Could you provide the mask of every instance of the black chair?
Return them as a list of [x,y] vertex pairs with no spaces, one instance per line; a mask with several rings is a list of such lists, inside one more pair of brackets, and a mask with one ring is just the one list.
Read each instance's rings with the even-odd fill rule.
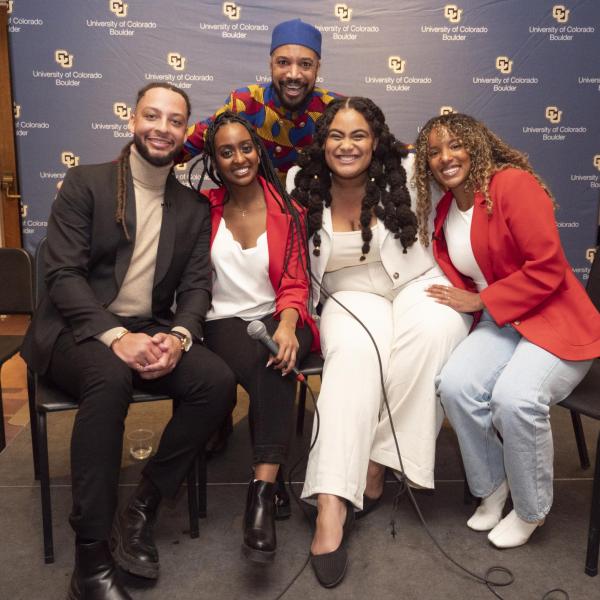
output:
[[[322,375],[322,372],[324,361],[320,354],[311,352],[302,363],[300,371],[307,379],[311,375]],[[302,383],[298,383],[299,390],[298,395],[298,406],[296,426],[296,434],[300,436],[303,434],[305,414],[307,389]]]
[[[571,394],[558,405],[570,410],[574,429],[581,467],[586,470],[590,465],[581,419],[581,414],[600,421],[600,359],[596,358],[589,373]],[[590,520],[588,531],[588,542],[585,566],[585,574],[595,577],[598,573],[598,564],[600,541],[600,432],[599,430],[596,452],[596,461],[593,481]],[[600,310],[600,259],[597,251],[592,265],[587,286],[588,293],[596,308]]]
[[[4,315],[15,314],[32,314],[33,310],[32,271],[31,259],[28,253],[22,249],[16,248],[0,248],[0,280],[2,284],[2,291],[0,295],[0,314]],[[1,335],[0,340],[0,378],[2,365],[16,354],[21,347],[23,336],[19,335]],[[2,388],[0,383],[0,452],[5,448],[6,444],[2,398]]]
[[[45,378],[28,371],[29,404],[31,424],[33,459],[35,479],[40,481],[42,512],[44,551],[44,559],[46,563],[54,562],[50,482],[48,458],[47,417],[48,413],[76,410],[78,406],[77,401],[60,390]],[[203,451],[188,473],[187,484],[190,536],[195,539],[199,534],[198,518],[206,516],[206,463]],[[45,291],[43,258],[46,244],[44,239],[38,246],[35,257],[35,288],[36,306]],[[169,396],[148,394],[134,389],[132,403],[170,400]]]

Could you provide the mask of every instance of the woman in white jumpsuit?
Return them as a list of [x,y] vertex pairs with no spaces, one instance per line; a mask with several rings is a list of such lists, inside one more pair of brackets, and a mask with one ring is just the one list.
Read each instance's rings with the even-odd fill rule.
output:
[[348,563],[344,540],[354,518],[354,507],[360,516],[375,506],[383,491],[385,466],[400,472],[401,468],[383,398],[378,356],[366,331],[334,299],[349,308],[365,325],[377,343],[382,365],[383,379],[401,454],[405,475],[412,484],[426,488],[434,487],[435,444],[443,416],[435,391],[434,380],[454,347],[467,335],[472,319],[428,298],[424,290],[432,284],[448,282],[435,263],[430,250],[417,241],[417,220],[411,208],[415,201],[411,184],[414,156],[389,131],[381,110],[367,98],[349,98],[332,101],[319,121],[313,145],[305,150],[300,160],[301,169],[295,176],[295,198],[307,207],[312,275],[334,298],[329,299],[315,282],[312,301],[324,303],[320,323],[321,344],[325,363],[319,400],[320,432],[309,458],[302,498],[317,498],[318,517],[311,549],[311,563],[321,584],[330,588],[342,580]]

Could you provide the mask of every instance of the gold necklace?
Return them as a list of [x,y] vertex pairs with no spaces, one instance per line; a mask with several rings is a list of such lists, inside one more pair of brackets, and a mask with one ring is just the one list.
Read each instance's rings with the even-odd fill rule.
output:
[[[230,197],[230,201],[233,208],[236,210],[241,213],[242,218],[244,218],[251,212],[255,212],[249,207],[243,208],[239,207],[235,201]],[[256,201],[251,201],[254,202]]]

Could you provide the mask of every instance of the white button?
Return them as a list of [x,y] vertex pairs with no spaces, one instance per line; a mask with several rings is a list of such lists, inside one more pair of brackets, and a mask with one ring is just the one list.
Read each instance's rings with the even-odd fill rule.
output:
[[299,122],[299,127],[303,128],[304,126],[305,128],[305,122],[301,122],[300,124]]
[[276,146],[275,148],[275,152],[278,153],[280,153],[282,150],[281,146]]
[[515,320],[513,324],[517,326],[521,324],[521,323],[519,320]]

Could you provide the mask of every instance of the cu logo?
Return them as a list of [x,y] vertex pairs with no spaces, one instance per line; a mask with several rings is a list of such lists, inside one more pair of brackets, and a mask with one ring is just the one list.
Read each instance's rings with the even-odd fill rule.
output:
[[131,109],[126,103],[122,102],[115,102],[113,105],[113,112],[119,119],[124,120],[128,120],[131,115]]
[[223,14],[231,20],[239,20],[241,16],[241,7],[237,6],[234,2],[223,2]]
[[69,168],[73,167],[78,165],[80,160],[79,156],[78,156],[73,153],[69,151],[65,151],[61,153],[61,163]]
[[401,74],[403,73],[405,69],[406,61],[401,58],[402,57],[396,56],[390,56],[388,59],[388,66],[394,73]]
[[185,66],[186,58],[178,53],[174,52],[170,52],[167,57],[167,61],[170,66],[175,70],[179,71],[184,70]]
[[512,72],[513,62],[512,60],[505,56],[499,56],[496,60],[496,69],[504,74],[509,74]]
[[593,161],[594,166],[600,171],[600,154],[598,154],[594,156]]
[[21,216],[22,218],[26,218],[28,213],[28,205],[26,204],[22,204],[21,207]]
[[457,5],[449,4],[444,6],[444,16],[448,21],[452,23],[456,23],[460,22],[463,11],[463,9],[460,9]]
[[552,17],[559,23],[564,23],[568,22],[570,11],[569,9],[562,5],[555,5],[552,10]]
[[13,111],[14,119],[19,119],[21,114],[21,106],[13,102]]
[[591,263],[593,262],[596,252],[596,248],[588,248],[586,251],[586,259]]
[[55,60],[61,67],[66,68],[72,68],[74,60],[74,56],[66,50],[62,49],[56,49],[54,56]]
[[341,3],[337,3],[334,8],[334,16],[338,17],[341,22],[347,22],[351,20],[352,16],[352,9],[348,5]]
[[13,10],[13,0],[8,0],[7,14],[11,14]]
[[551,106],[547,106],[545,112],[545,116],[547,120],[553,124],[557,124],[560,123],[562,116],[562,111],[557,108],[559,107]]
[[110,11],[118,17],[127,17],[128,5],[122,0],[109,0],[109,7]]
[[452,106],[442,106],[439,113],[441,116],[451,114],[455,112]]

